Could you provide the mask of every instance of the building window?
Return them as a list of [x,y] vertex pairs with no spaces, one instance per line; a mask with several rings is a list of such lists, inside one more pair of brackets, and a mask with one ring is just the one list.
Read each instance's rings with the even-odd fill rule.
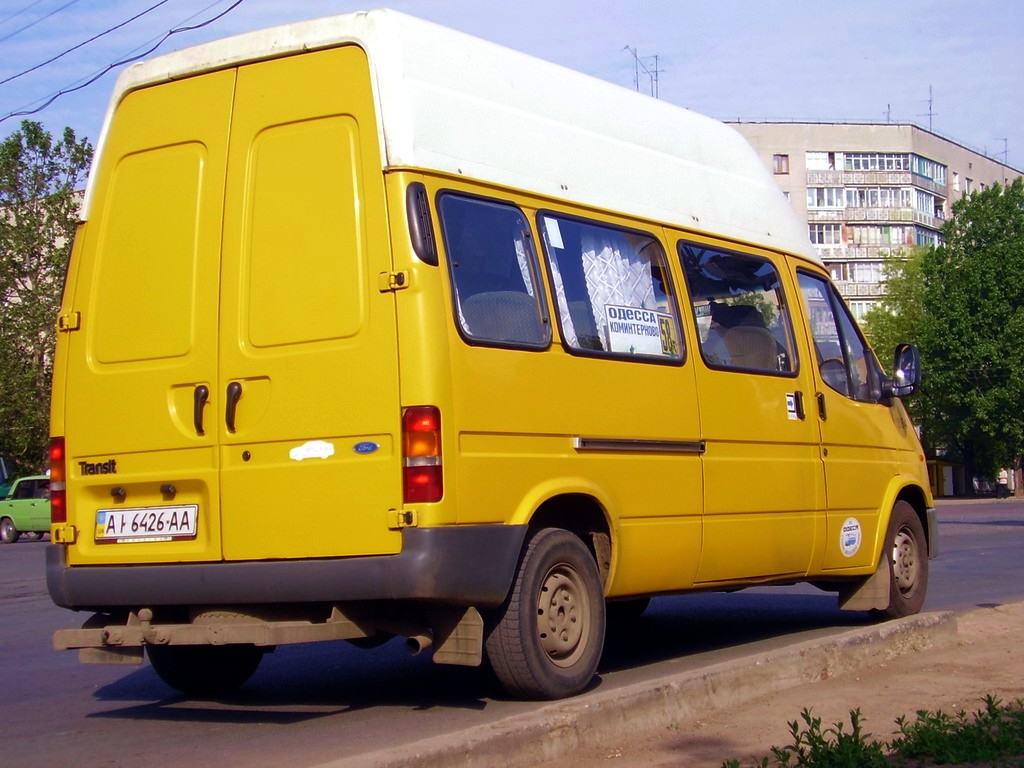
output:
[[809,236],[812,243],[816,245],[842,245],[842,229],[841,225],[837,223],[821,224],[809,224]]
[[845,171],[903,171],[910,170],[910,155],[901,153],[845,153]]
[[850,208],[911,208],[911,189],[898,187],[853,187],[845,189],[846,206]]
[[849,309],[859,324],[864,321],[866,315],[873,307],[876,302],[864,300],[850,300],[848,303]]
[[933,181],[937,184],[944,186],[946,182],[947,167],[941,164],[918,155],[912,155],[912,169],[913,173]]
[[814,152],[808,151],[805,157],[807,171],[831,171],[836,169],[837,153],[833,152]]
[[851,264],[852,278],[852,282],[861,283],[878,283],[881,279],[881,265],[877,262],[854,262]]
[[901,226],[867,225],[853,225],[848,228],[849,241],[858,246],[914,245],[914,240],[913,228]]
[[780,175],[789,174],[790,170],[789,158],[789,154],[773,154],[773,174]]
[[806,191],[807,208],[827,208],[836,209],[844,207],[845,202],[844,199],[843,189],[838,187],[809,187]]
[[944,218],[944,202],[942,198],[936,196],[920,190],[915,190],[915,200],[914,209],[922,213],[938,218]]

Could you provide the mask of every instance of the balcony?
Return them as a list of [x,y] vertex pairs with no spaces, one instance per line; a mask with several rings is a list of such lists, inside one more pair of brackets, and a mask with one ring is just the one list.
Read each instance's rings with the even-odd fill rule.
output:
[[885,295],[885,291],[884,284],[879,282],[864,283],[849,281],[836,281],[835,285],[844,299],[879,299]]
[[914,246],[910,245],[837,245],[833,246],[816,246],[817,254],[827,263],[832,262],[884,260],[902,253],[906,257]]
[[879,171],[859,172],[831,170],[824,171],[810,170],[807,173],[807,186],[910,186],[918,180],[926,181],[920,177],[914,177],[910,171]]

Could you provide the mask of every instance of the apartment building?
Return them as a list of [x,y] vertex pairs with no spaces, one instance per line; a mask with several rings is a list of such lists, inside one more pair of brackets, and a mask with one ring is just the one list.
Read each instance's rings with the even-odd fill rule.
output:
[[754,146],[807,226],[810,238],[853,311],[860,319],[884,294],[884,261],[891,255],[897,256],[915,246],[940,244],[942,224],[951,216],[952,203],[964,196],[996,183],[1004,184],[1022,175],[1021,171],[912,123],[884,123],[736,122],[731,124]]

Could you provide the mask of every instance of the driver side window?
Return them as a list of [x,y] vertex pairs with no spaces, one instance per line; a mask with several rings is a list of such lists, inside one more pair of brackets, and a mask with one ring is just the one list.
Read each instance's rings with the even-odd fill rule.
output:
[[833,287],[820,277],[800,272],[798,278],[810,324],[817,364],[821,377],[827,386],[848,398],[863,402],[878,402],[881,397],[881,377],[880,368],[872,352],[864,340],[852,317]]

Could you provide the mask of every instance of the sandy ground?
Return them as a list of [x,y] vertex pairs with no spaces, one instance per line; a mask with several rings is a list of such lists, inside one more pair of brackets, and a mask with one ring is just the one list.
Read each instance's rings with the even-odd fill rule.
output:
[[797,720],[805,707],[826,726],[841,722],[849,733],[851,710],[860,708],[863,728],[877,741],[890,740],[898,731],[895,720],[903,714],[913,721],[916,711],[973,712],[983,707],[985,695],[992,694],[1005,701],[1024,698],[1024,603],[979,609],[958,618],[959,644],[945,649],[914,652],[857,672],[763,696],[745,704],[696,719],[680,721],[666,729],[638,734],[618,745],[601,749],[581,749],[558,761],[562,768],[587,768],[607,765],[616,768],[648,768],[656,766],[717,767],[734,758],[745,768],[755,765],[758,758],[770,755],[770,748],[792,743],[788,723]]

